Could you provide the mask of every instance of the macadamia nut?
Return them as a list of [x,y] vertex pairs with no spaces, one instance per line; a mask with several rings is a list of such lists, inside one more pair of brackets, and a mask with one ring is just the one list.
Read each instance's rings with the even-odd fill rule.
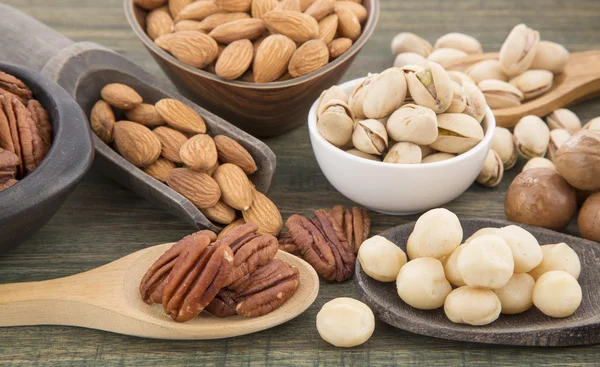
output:
[[529,272],[532,277],[537,280],[541,275],[549,271],[556,270],[562,270],[572,275],[576,279],[578,279],[580,274],[581,268],[580,260],[576,252],[565,243],[560,243],[558,244],[542,245],[541,247],[543,254],[543,260],[538,266]]
[[462,227],[458,218],[455,214],[446,209],[438,208],[429,211],[423,214],[417,221],[413,231],[408,239],[407,246],[407,251],[410,259],[414,259],[422,257],[432,257],[438,259],[448,255],[461,244],[463,235]]
[[533,300],[532,300],[535,281],[532,276],[526,273],[515,273],[504,287],[494,290],[502,305],[502,314],[516,314],[524,312],[533,306]]
[[453,251],[451,255],[447,256],[443,261],[444,268],[446,277],[449,282],[453,285],[458,287],[466,285],[464,282],[462,277],[458,269],[457,264],[458,257],[466,245],[464,244],[458,247]]
[[505,286],[511,277],[514,269],[513,255],[511,249],[501,237],[493,235],[486,235],[476,238],[468,243],[459,255],[457,261],[457,267],[461,275],[463,280],[468,286],[495,289]]
[[443,305],[446,297],[453,289],[445,276],[444,268],[439,260],[432,258],[423,257],[410,261],[401,268],[396,281],[398,294],[403,301],[413,307],[426,310],[439,308]]
[[542,250],[538,242],[534,236],[526,230],[515,225],[511,225],[500,229],[497,234],[504,239],[512,251],[514,262],[514,272],[519,273],[523,273],[528,272],[537,266],[542,262],[543,255]]
[[395,244],[382,236],[375,236],[363,242],[359,249],[358,256],[362,269],[366,274],[375,279],[384,282],[393,282],[397,277],[400,270],[407,262],[407,257],[403,250]]
[[444,310],[448,318],[455,323],[460,323],[478,326],[489,324],[494,321],[499,317],[501,310],[501,303],[498,297],[493,291],[484,289],[474,288],[463,286],[452,291],[446,299],[444,306]]
[[478,230],[473,234],[466,240],[465,239],[465,243],[469,243],[470,242],[474,239],[481,236],[486,235],[496,235],[499,228],[485,227],[487,228],[482,228]]
[[322,338],[329,343],[338,347],[352,347],[365,343],[371,336],[375,327],[375,318],[371,309],[365,304],[357,300],[345,297],[341,297],[332,300],[323,305],[317,316],[316,321],[317,330]]
[[552,270],[541,275],[536,282],[533,291],[533,303],[539,310],[548,316],[559,318],[570,316],[577,310],[582,300],[582,291],[580,286],[576,279],[570,274],[561,270]]

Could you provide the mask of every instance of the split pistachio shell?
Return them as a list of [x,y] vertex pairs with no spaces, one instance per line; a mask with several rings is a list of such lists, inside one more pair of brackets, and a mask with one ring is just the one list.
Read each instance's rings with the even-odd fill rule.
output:
[[500,157],[497,152],[492,149],[490,149],[485,159],[484,164],[480,173],[477,178],[477,182],[485,186],[490,187],[494,187],[498,185],[501,181],[503,176],[504,169],[502,161]]
[[460,59],[469,56],[466,52],[456,49],[450,48],[437,48],[426,58],[430,61],[435,62],[440,64],[444,64],[451,63],[452,61]]
[[366,118],[363,108],[363,104],[366,92],[366,88],[379,74],[375,73],[374,75],[370,73],[362,82],[358,83],[349,97],[348,104],[357,119],[362,119]]
[[428,62],[426,58],[421,55],[417,53],[411,52],[404,52],[397,55],[392,66],[400,68],[406,65],[415,65],[426,66]]
[[430,108],[436,113],[442,113],[446,111],[452,102],[454,91],[452,87],[451,81],[445,69],[440,65],[431,61],[427,67],[415,73],[410,73],[407,75],[408,87],[412,98],[418,104]]
[[324,110],[317,120],[317,128],[320,134],[328,141],[334,145],[340,147],[346,145],[350,140],[352,135],[354,124],[353,114],[348,105],[341,100],[337,100],[333,99],[324,105]]
[[438,136],[435,142],[431,144],[431,147],[442,152],[459,154],[468,151],[480,142],[484,136],[483,130],[479,122],[469,115],[457,113],[445,113],[438,116]]
[[346,152],[355,156],[363,158],[370,160],[379,161],[381,161],[379,157],[371,154],[366,153],[354,148],[347,150],[346,151]]
[[407,32],[403,32],[395,36],[392,41],[391,46],[392,54],[395,55],[406,52],[413,52],[419,54],[424,57],[427,57],[433,50],[433,48],[429,42],[415,34]]
[[514,143],[512,133],[508,129],[501,127],[496,127],[494,133],[492,143],[492,149],[498,154],[502,161],[505,170],[511,169],[516,164],[518,156]]
[[465,93],[461,85],[455,82],[451,82],[454,92],[452,102],[446,111],[446,112],[451,113],[461,113],[465,110],[466,106],[466,98]]
[[521,74],[530,68],[535,56],[539,39],[539,33],[523,24],[519,24],[513,28],[509,35],[504,42],[501,48],[499,55],[500,64],[505,74],[509,76],[513,76]]
[[546,121],[550,129],[550,130],[559,129],[565,129],[571,133],[575,133],[581,129],[581,122],[577,115],[568,109],[563,108],[553,111],[548,117],[547,115]]
[[434,153],[423,158],[421,163],[432,163],[447,160],[455,157],[457,155],[449,153],[437,152],[439,153]]
[[550,132],[548,127],[538,116],[529,115],[520,119],[520,121],[515,126],[513,134],[517,150],[524,158],[529,159],[536,157],[543,157],[546,153],[548,147],[550,136]]
[[412,64],[408,64],[401,67],[400,68],[405,74],[406,77],[409,73],[413,72],[415,73],[421,70],[425,67],[426,67],[429,61],[427,61],[425,65]]
[[524,97],[526,100],[534,98],[544,94],[552,87],[553,81],[553,75],[550,71],[544,70],[528,70],[522,74],[511,79],[509,83],[520,89],[523,93]]
[[562,73],[569,59],[569,51],[563,46],[557,43],[546,41],[540,41],[538,44],[536,54],[530,67],[533,69],[541,69],[550,71],[555,74]]
[[593,119],[589,121],[588,121],[582,129],[598,131],[600,131],[600,117],[597,117]]
[[385,157],[384,162],[390,163],[401,164],[416,164],[421,163],[422,156],[421,154],[421,150],[418,145],[412,143],[406,142],[399,142],[392,146]]
[[469,82],[475,84],[476,84],[474,80],[469,76],[467,74],[460,71],[447,71],[448,74],[451,80],[457,83],[462,86],[465,82]]
[[463,85],[462,85],[466,100],[466,106],[463,112],[464,113],[474,118],[481,123],[485,116],[487,104],[486,99],[482,91],[473,83],[467,82],[463,82]]
[[377,120],[373,119],[369,119],[367,120],[362,120],[357,123],[352,136],[352,142],[355,147],[356,148],[366,153],[380,155],[387,149],[388,143],[388,138],[385,126]]
[[535,157],[531,159],[524,165],[522,171],[525,171],[529,169],[538,168],[548,168],[557,171],[556,167],[555,166],[553,162],[548,159],[541,157]]
[[426,158],[426,157],[435,153],[435,150],[429,146],[427,145],[419,145],[420,150],[421,148],[421,153],[422,159]]
[[389,116],[402,105],[405,99],[407,90],[406,80],[403,71],[398,68],[389,68],[373,78],[367,86],[363,86],[364,92],[364,96],[362,104],[363,111],[366,117],[372,119],[381,119]]
[[550,131],[550,139],[547,154],[547,158],[553,162],[555,158],[556,152],[560,147],[565,142],[570,138],[571,134],[570,132],[564,129],[557,129]]
[[434,111],[426,107],[413,104],[406,104],[394,112],[388,120],[387,129],[390,138],[396,141],[400,141],[411,142],[415,144],[426,145],[433,143],[436,139],[438,134],[437,121],[437,117]]
[[502,70],[499,60],[495,59],[487,59],[479,62],[471,66],[466,70],[466,74],[471,78],[477,83],[489,79],[493,79],[505,81],[508,81],[508,77]]
[[344,102],[344,103],[348,103],[348,96],[346,92],[342,88],[338,86],[333,86],[325,91],[324,90],[319,99],[319,102],[317,110],[317,115],[320,116],[324,110],[325,105],[332,100],[340,100]]
[[460,50],[468,54],[479,54],[483,52],[482,45],[478,40],[471,36],[461,33],[453,32],[442,36],[436,41],[434,47],[435,49],[446,48],[450,48]]
[[524,98],[523,93],[515,86],[506,82],[499,80],[490,79],[481,81],[478,85],[479,88],[485,97],[487,104],[493,109],[497,109],[520,106]]

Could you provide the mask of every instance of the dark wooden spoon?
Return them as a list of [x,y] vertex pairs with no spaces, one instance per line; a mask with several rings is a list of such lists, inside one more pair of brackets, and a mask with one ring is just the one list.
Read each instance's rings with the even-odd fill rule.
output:
[[[355,279],[358,293],[361,299],[371,307],[377,317],[392,326],[418,334],[446,339],[482,343],[527,346],[565,346],[595,344],[600,342],[600,244],[579,238],[545,229],[524,225],[519,225],[532,233],[541,244],[567,243],[580,256],[582,272],[578,279],[583,291],[583,300],[577,311],[570,317],[557,319],[546,316],[534,307],[524,313],[516,315],[502,315],[494,323],[484,326],[473,326],[453,323],[445,315],[443,309],[427,311],[415,309],[403,302],[397,294],[395,282],[389,283],[382,283],[371,278],[362,271],[360,262],[356,262],[356,275]],[[461,220],[464,234],[463,238],[467,238],[477,230],[486,227],[502,227],[516,223],[500,220],[471,218]],[[407,240],[414,227],[414,222],[387,230],[381,234],[405,250]]]

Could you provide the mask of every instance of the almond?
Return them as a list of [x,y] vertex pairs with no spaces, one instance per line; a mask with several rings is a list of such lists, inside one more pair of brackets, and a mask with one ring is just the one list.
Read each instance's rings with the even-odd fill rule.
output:
[[146,10],[153,10],[166,4],[168,0],[135,0],[134,3],[142,8]]
[[172,170],[176,168],[176,164],[172,162],[165,158],[160,157],[160,158],[156,160],[153,164],[145,168],[144,171],[147,174],[161,182],[166,182],[168,176]]
[[193,3],[196,0],[169,0],[168,3],[169,9],[172,17],[177,17],[177,16],[181,10],[182,10],[187,6]]
[[193,20],[200,21],[209,16],[223,11],[213,2],[211,1],[197,1],[188,5],[179,12],[175,19],[176,23],[183,20]]
[[142,124],[148,127],[152,128],[166,124],[166,122],[158,112],[155,106],[151,104],[143,103],[125,112],[125,115],[128,120]]
[[114,124],[114,141],[117,151],[128,161],[138,167],[147,167],[154,163],[160,155],[161,151],[161,144],[157,137],[145,126],[129,121],[121,121]]
[[351,39],[347,38],[338,38],[334,40],[328,45],[328,46],[330,57],[331,60],[335,59],[340,56],[344,53],[351,47],[353,43]]
[[299,0],[300,7],[302,12],[306,10],[310,5],[316,1],[314,0]]
[[310,73],[326,65],[329,61],[329,51],[327,46],[322,40],[309,40],[296,50],[290,61],[288,68],[289,72],[292,77],[299,77]]
[[218,157],[215,144],[212,138],[205,134],[199,134],[192,137],[183,144],[180,149],[179,154],[184,164],[193,170],[202,171],[208,170],[216,165]]
[[160,36],[171,33],[174,23],[169,13],[160,8],[154,10],[149,13],[146,18],[146,31],[149,37],[154,40]]
[[274,10],[264,15],[263,18],[264,23],[271,33],[276,33],[285,35],[295,42],[303,43],[313,38],[316,38],[318,34],[318,23],[313,17],[305,14],[292,11],[278,11]]
[[352,39],[350,40],[355,41],[360,37],[361,33],[361,26],[357,16],[356,16],[354,12],[346,8],[337,8],[336,12],[338,16],[338,33],[340,37]]
[[242,81],[250,83],[254,83],[256,82],[254,76],[253,70],[248,70],[241,78]]
[[246,39],[233,42],[226,47],[220,57],[218,58],[215,69],[216,74],[221,77],[228,80],[233,80],[238,78],[246,72],[252,63],[254,50],[252,42]]
[[90,116],[90,124],[92,129],[97,136],[103,141],[107,144],[112,143],[113,139],[113,130],[115,122],[115,117],[112,109],[109,104],[102,100],[99,100],[94,106],[91,111]]
[[236,165],[230,163],[226,163],[222,165],[214,172],[213,177],[220,187],[222,194],[222,200],[227,204],[235,209],[242,210],[248,210],[252,204],[253,196],[251,183],[242,169]]
[[235,220],[236,216],[236,211],[228,205],[223,202],[224,201],[219,201],[217,204],[211,207],[201,209],[201,212],[211,221],[226,225],[231,223]]
[[271,35],[264,40],[259,47],[254,60],[253,71],[254,81],[257,83],[268,83],[276,80],[286,72],[288,67],[289,61],[296,50],[296,44],[289,38],[283,35]]
[[167,184],[174,190],[182,195],[199,208],[207,208],[216,205],[221,197],[221,192],[218,184],[213,178],[206,174],[201,172],[197,172],[187,168],[177,168],[172,170],[167,178]]
[[180,61],[188,65],[199,68],[203,68],[211,64],[216,59],[218,52],[218,46],[213,38],[200,32],[192,31],[182,31],[174,33],[167,41],[168,43],[168,50]]
[[212,37],[218,42],[228,44],[238,40],[245,39],[253,40],[261,36],[266,30],[265,25],[261,19],[250,18],[252,19],[242,19],[226,23],[219,26],[212,30],[208,35]]
[[304,13],[311,16],[317,20],[318,22],[327,16],[333,11],[336,0],[317,0],[305,10]]
[[178,131],[171,128],[165,126],[161,126],[153,130],[153,134],[158,138],[161,143],[161,156],[173,162],[178,163],[182,163],[182,160],[180,156],[180,150],[182,146],[188,139],[185,135]]
[[218,162],[214,165],[214,166],[207,170],[203,171],[205,173],[212,177],[214,173],[219,167],[220,166]]
[[189,31],[196,31],[204,33],[206,33],[206,31],[202,28],[202,24],[200,21],[190,20],[182,20],[175,23],[174,28],[174,32]]
[[285,73],[285,74],[278,79],[277,80],[278,82],[285,81],[293,79],[293,76],[288,72]]
[[102,88],[101,93],[102,99],[112,106],[123,110],[127,110],[133,108],[142,103],[142,98],[135,90],[128,86],[123,84],[117,83],[111,83]]
[[237,20],[244,19],[249,19],[251,15],[241,12],[237,12],[235,13],[218,13],[210,16],[206,18],[200,22],[200,26],[201,30],[205,32],[209,32],[220,25]]
[[302,11],[301,4],[299,0],[284,0],[280,2],[279,3],[273,10],[280,11],[291,11],[300,12]]
[[232,163],[238,166],[248,175],[256,172],[257,168],[255,161],[249,152],[235,140],[227,136],[222,135],[214,136],[214,142],[215,142],[219,160],[224,163]]
[[216,4],[225,12],[249,12],[251,9],[251,4],[252,0],[216,0]]
[[202,117],[191,108],[179,101],[174,99],[162,99],[156,103],[156,107],[159,113],[166,122],[175,129],[186,132],[195,133],[206,133],[206,126]]
[[171,33],[160,36],[154,40],[154,41],[157,46],[166,51],[169,51],[169,39],[174,35]]
[[367,19],[368,15],[368,11],[361,3],[347,0],[337,0],[334,6],[335,10],[343,8],[350,10],[356,15],[360,23],[363,23]]
[[319,22],[319,27],[318,38],[327,44],[329,44],[335,37],[337,31],[338,25],[338,17],[335,13],[326,17]]
[[220,232],[217,238],[217,240],[221,239],[222,238],[233,231],[235,229],[245,224],[245,222],[243,218],[239,218],[228,225]]
[[256,190],[253,190],[253,201],[251,207],[247,210],[242,212],[244,220],[247,223],[251,222],[256,224],[259,228],[257,232],[264,234],[269,234],[274,236],[278,236],[283,226],[283,221],[280,212],[276,206],[268,197]]
[[276,0],[252,0],[251,13],[253,18],[262,18],[263,15],[272,10],[280,3]]
[[262,36],[257,39],[253,41],[253,58],[256,57],[256,56],[258,49],[263,41],[265,40],[267,36]]

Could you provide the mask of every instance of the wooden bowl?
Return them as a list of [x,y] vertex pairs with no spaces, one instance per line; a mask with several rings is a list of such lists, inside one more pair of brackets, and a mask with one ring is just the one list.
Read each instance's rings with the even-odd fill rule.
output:
[[379,15],[379,0],[363,0],[363,5],[367,8],[369,15],[363,27],[363,33],[348,51],[325,67],[305,76],[286,81],[263,84],[224,80],[216,75],[184,64],[171,55],[154,44],[145,31],[145,21],[146,11],[134,4],[134,0],[124,0],[125,12],[131,27],[147,49],[178,89],[193,101],[255,136],[272,136],[281,134],[305,122],[310,106],[323,90],[337,83],[349,67],[356,56],[374,31]]

